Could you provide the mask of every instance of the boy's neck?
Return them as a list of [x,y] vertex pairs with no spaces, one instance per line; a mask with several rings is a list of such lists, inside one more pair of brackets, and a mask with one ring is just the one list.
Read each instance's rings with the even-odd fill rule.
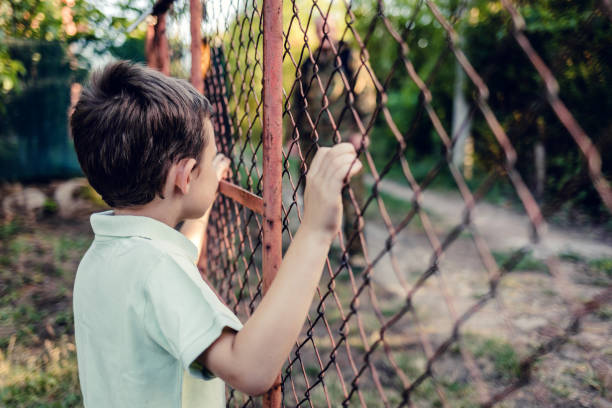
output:
[[163,200],[157,197],[152,202],[139,206],[133,206],[121,208],[114,208],[113,210],[115,215],[129,215],[149,217],[161,222],[173,228],[182,220],[181,212],[179,207],[170,202],[170,200]]

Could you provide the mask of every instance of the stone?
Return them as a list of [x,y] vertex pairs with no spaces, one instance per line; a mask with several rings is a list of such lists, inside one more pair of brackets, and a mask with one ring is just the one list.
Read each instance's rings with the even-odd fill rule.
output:
[[31,187],[23,188],[19,183],[13,187],[13,192],[7,195],[2,201],[2,210],[6,219],[12,219],[18,215],[33,219],[42,214],[47,198],[47,197],[42,191],[37,188]]
[[87,182],[85,178],[76,178],[60,183],[56,188],[54,194],[54,199],[58,207],[58,215],[63,218],[70,218],[76,214],[87,210],[90,206],[87,200],[79,196],[83,188],[87,186]]

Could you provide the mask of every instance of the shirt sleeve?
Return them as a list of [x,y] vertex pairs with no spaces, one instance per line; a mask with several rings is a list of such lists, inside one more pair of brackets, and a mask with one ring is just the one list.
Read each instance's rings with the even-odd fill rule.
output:
[[201,279],[195,265],[181,265],[171,257],[163,257],[149,275],[145,288],[145,303],[144,320],[145,328],[152,339],[169,353],[181,362],[184,368],[194,376],[204,378],[212,378],[214,375],[205,369],[198,369],[197,365],[192,365],[195,359],[219,337],[224,327],[228,327],[238,331],[242,328],[241,322],[217,297],[210,287]]

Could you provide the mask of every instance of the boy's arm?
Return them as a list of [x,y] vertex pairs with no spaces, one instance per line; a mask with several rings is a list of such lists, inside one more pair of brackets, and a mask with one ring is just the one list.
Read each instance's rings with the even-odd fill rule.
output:
[[196,259],[199,260],[203,245],[204,241],[204,235],[208,224],[209,216],[211,211],[212,205],[201,218],[197,219],[191,219],[185,220],[183,224],[180,229],[180,232],[184,235],[196,246],[198,251]]
[[198,361],[231,386],[250,395],[263,394],[271,387],[299,334],[305,320],[323,269],[325,259],[332,241],[339,228],[342,211],[341,190],[346,176],[351,176],[361,170],[361,164],[356,158],[354,147],[346,142],[330,148],[321,148],[313,160],[308,174],[304,200],[304,215],[302,223],[285,255],[275,279],[258,307],[239,332],[226,329],[216,341],[199,357]]

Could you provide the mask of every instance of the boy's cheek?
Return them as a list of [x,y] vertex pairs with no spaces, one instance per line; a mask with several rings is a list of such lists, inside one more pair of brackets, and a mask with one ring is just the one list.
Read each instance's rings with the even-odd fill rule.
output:
[[213,204],[219,183],[215,176],[214,178],[209,181],[205,186],[204,190],[203,195],[200,199],[200,204],[207,209]]

